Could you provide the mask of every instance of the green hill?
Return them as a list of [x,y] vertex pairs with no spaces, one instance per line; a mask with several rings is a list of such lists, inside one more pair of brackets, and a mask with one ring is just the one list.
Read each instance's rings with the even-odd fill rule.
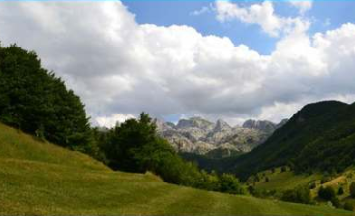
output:
[[32,137],[16,130],[0,124],[0,215],[121,215],[125,214],[134,215],[354,215],[353,212],[338,210],[327,207],[321,207],[281,202],[277,201],[259,199],[248,196],[237,196],[200,190],[164,183],[157,177],[151,174],[135,174],[112,171],[100,163],[83,154],[70,151],[48,143],[39,141]]
[[322,172],[341,172],[355,163],[355,104],[349,105],[340,102],[332,101],[326,101],[305,106],[302,110],[297,113],[282,127],[274,132],[274,133],[266,142],[247,154],[241,156],[234,161],[234,165],[228,168],[231,172],[237,173],[241,178],[245,179],[252,174],[275,167],[286,165],[291,166],[297,173]]

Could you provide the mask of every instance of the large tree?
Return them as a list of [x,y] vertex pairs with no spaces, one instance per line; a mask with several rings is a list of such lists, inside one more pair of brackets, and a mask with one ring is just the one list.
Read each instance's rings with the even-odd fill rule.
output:
[[4,123],[66,147],[70,147],[83,150],[87,149],[90,141],[90,128],[83,105],[78,97],[72,91],[67,89],[63,81],[52,73],[43,68],[40,60],[35,52],[25,50],[15,45],[8,47],[0,47],[0,121]]

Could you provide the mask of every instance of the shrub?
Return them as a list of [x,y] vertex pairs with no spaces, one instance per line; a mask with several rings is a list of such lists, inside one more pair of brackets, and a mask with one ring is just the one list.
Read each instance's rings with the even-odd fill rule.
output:
[[337,208],[341,207],[341,205],[339,200],[336,196],[332,198],[331,201],[332,205]]
[[347,201],[346,203],[345,201],[344,208],[346,210],[353,211],[354,210],[354,206],[351,202]]
[[316,183],[315,182],[311,182],[309,185],[310,190],[311,189],[314,189],[316,187]]
[[269,178],[267,176],[265,179],[265,182],[269,182]]
[[340,195],[344,194],[344,192],[343,187],[339,187],[337,194]]
[[325,187],[321,186],[318,192],[318,196],[322,199],[329,201],[330,201],[335,197],[336,197],[335,191],[334,191],[333,187],[329,186]]
[[233,176],[234,175],[228,174],[222,174],[219,178],[220,185],[220,189],[219,191],[228,193],[233,194],[244,194],[245,192],[238,179]]
[[292,190],[288,190],[284,192],[281,198],[281,200],[287,201],[290,202],[302,203],[309,204],[311,203],[310,191],[309,191],[308,187],[305,187],[301,186],[303,187],[298,187]]
[[355,182],[352,182],[349,189],[350,191],[350,193],[351,197],[355,198]]
[[284,166],[281,167],[281,172],[286,172],[287,170],[288,169]]

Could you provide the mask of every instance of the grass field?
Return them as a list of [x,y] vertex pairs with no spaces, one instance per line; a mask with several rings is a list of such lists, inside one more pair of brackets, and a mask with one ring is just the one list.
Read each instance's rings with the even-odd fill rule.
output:
[[164,183],[157,177],[151,174],[136,174],[117,172],[112,171],[100,163],[83,154],[66,150],[51,144],[38,141],[33,138],[18,131],[0,124],[0,215],[318,215],[355,215],[353,212],[333,209],[327,206],[322,207],[281,202],[277,201],[259,199],[248,196],[237,196],[200,190]]
[[[319,180],[323,177],[319,174],[307,175],[295,175],[292,171],[280,172],[280,168],[277,168],[274,173],[271,173],[271,171],[266,171],[259,174],[262,177],[260,182],[256,183],[255,187],[258,189],[271,190],[277,190],[282,191],[296,188],[297,186],[306,185],[311,182]],[[265,180],[266,176],[269,180],[267,183]]]

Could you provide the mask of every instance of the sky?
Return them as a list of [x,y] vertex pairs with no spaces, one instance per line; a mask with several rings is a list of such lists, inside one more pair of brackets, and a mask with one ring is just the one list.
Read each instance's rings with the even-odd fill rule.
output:
[[284,118],[289,118],[306,104],[323,100],[337,100],[352,104],[355,100],[355,1],[187,1],[142,1],[37,1],[0,1],[0,40],[3,47],[14,43],[24,48],[36,51],[42,61],[42,65],[64,79],[68,87],[72,89],[81,97],[93,125],[112,126],[117,122],[134,117],[145,111],[155,117],[168,121],[176,122],[180,119],[198,115],[214,121],[220,118],[235,126],[250,118],[277,122]]

